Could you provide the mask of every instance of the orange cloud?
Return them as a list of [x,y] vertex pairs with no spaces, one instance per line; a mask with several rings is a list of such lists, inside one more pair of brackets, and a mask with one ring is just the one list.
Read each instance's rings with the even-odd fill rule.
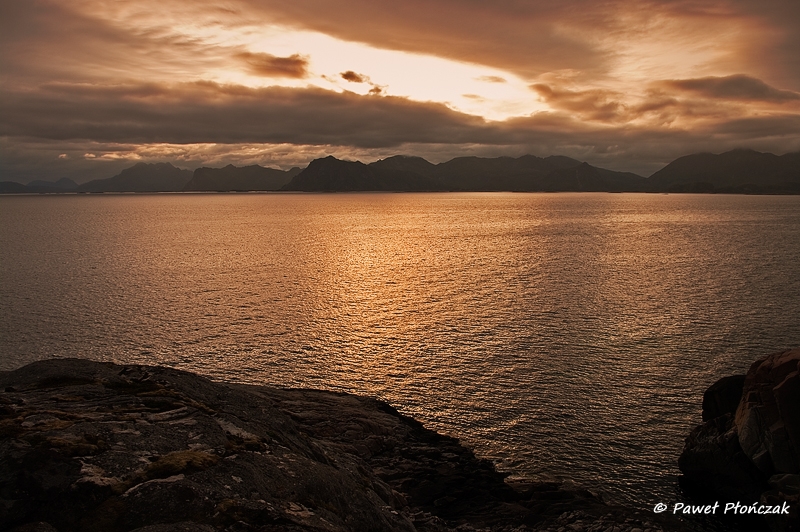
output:
[[351,82],[358,83],[362,83],[368,80],[366,77],[360,74],[358,74],[351,70],[341,73],[340,76],[345,80]]
[[768,85],[761,80],[742,74],[723,77],[709,77],[693,79],[673,80],[662,81],[661,85],[665,87],[693,93],[708,98],[742,101],[786,102],[800,100],[800,93],[777,89]]
[[[181,0],[131,0],[127,2],[34,0],[26,2],[0,2],[0,175],[48,159],[63,164],[95,164],[118,143],[130,143],[125,152],[138,153],[138,146],[216,144],[223,149],[240,144],[310,146],[338,147],[341,153],[436,153],[446,158],[465,153],[487,155],[560,153],[603,165],[646,173],[648,168],[695,150],[720,151],[743,146],[776,153],[800,149],[800,2],[776,0],[596,0],[463,2],[459,0],[407,0],[391,7],[369,0],[226,0],[224,9]],[[362,71],[379,80],[379,73],[356,61],[321,70],[319,58],[327,51],[293,42],[281,48],[261,35],[299,35],[298,30],[315,31],[360,45],[458,60],[476,67],[467,78],[486,84],[413,100],[386,95],[388,85],[377,86]],[[519,85],[531,87],[529,99],[502,116],[518,117],[495,122],[453,111],[455,100],[482,95],[487,106],[461,107],[481,112]],[[415,70],[410,61],[403,79],[435,84],[445,75],[437,69]],[[260,85],[244,72],[296,88],[253,88],[242,84]],[[308,88],[315,83],[338,91],[347,87],[374,97]],[[537,98],[549,105],[550,112],[541,112]],[[82,155],[98,154],[91,162]]]
[[626,106],[620,101],[621,95],[613,91],[598,89],[576,91],[554,87],[546,84],[534,84],[530,87],[549,105],[555,109],[572,112],[588,120],[613,121],[626,118],[627,112]]
[[308,74],[308,59],[298,54],[294,54],[288,57],[279,57],[266,53],[241,52],[234,56],[244,62],[250,73],[260,76],[274,77],[305,78]]

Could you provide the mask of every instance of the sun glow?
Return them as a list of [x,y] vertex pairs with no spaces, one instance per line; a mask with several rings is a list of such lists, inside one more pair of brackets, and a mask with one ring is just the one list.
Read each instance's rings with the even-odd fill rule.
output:
[[[276,85],[292,87],[313,86],[336,91],[348,91],[363,95],[407,97],[414,100],[440,102],[455,110],[483,117],[490,120],[501,120],[514,116],[528,115],[544,108],[521,79],[510,73],[484,66],[453,61],[437,57],[375,48],[359,43],[343,41],[320,33],[273,27],[266,27],[230,35],[232,43],[246,48],[251,52],[286,57],[296,54],[307,60],[307,75],[299,78],[257,76],[235,66],[225,65],[205,73],[209,79],[223,83],[235,83],[253,87]],[[346,71],[358,74],[357,79],[346,79],[343,75]]]
[[[142,75],[153,81],[209,81],[253,87],[280,86],[296,88],[316,87],[339,92],[347,91],[367,96],[397,96],[413,100],[443,103],[454,110],[495,120],[528,115],[547,108],[529,88],[527,82],[512,73],[488,66],[455,61],[435,56],[378,48],[361,43],[346,41],[321,33],[272,24],[227,20],[223,17],[211,18],[166,10],[155,13],[101,4],[92,15],[120,28],[135,24],[139,33],[170,45],[169,55],[163,50],[148,56],[156,62],[148,65]],[[304,66],[304,75],[285,75],[254,72],[241,58],[248,55],[276,58],[294,58]],[[358,81],[344,79],[342,74],[349,71],[358,74]],[[108,64],[109,71],[117,66]]]

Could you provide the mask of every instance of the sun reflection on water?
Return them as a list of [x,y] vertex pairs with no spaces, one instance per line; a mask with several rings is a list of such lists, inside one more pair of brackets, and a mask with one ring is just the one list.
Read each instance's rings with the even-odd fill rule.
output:
[[339,390],[379,397],[436,429],[454,435],[517,475],[566,478],[638,505],[673,493],[677,457],[686,432],[699,418],[701,391],[718,377],[745,369],[755,357],[798,341],[800,325],[791,319],[800,312],[800,198],[610,194],[496,194],[189,195],[0,198],[3,285],[0,344],[5,369],[48,356],[73,356],[175,366],[220,379]]

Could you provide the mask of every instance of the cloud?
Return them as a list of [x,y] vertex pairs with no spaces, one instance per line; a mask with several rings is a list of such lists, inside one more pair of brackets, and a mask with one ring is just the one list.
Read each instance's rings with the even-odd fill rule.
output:
[[103,85],[95,84],[50,83],[37,90],[7,90],[0,95],[0,135],[64,140],[83,139],[101,142],[232,143],[246,142],[349,145],[358,146],[393,146],[403,142],[460,142],[466,140],[492,142],[490,132],[496,129],[479,118],[452,111],[443,104],[415,102],[404,98],[360,96],[349,92],[341,93],[316,88],[296,89],[282,87],[250,88],[239,85],[220,85],[209,81],[173,84],[151,83]]
[[[224,8],[180,0],[133,0],[129,2],[31,0],[0,2],[0,173],[34,171],[50,163],[52,172],[94,172],[97,167],[114,168],[140,155],[144,160],[224,160],[224,150],[232,150],[228,162],[250,161],[248,152],[279,162],[331,152],[356,157],[386,156],[400,151],[444,158],[466,153],[486,155],[560,153],[613,167],[644,172],[667,159],[698,150],[717,151],[743,146],[774,152],[800,150],[797,118],[800,113],[800,3],[777,0],[595,0],[464,2],[460,0],[408,0],[390,8],[369,0],[226,0]],[[500,74],[474,78],[486,84],[447,95],[432,92],[425,102],[387,96],[387,86],[376,86],[363,71],[380,76],[357,59],[331,69],[325,81],[314,77],[315,56],[296,43],[256,54],[259,33],[289,31],[311,30],[378,48],[425,54],[493,68],[480,71]],[[551,110],[496,123],[454,111],[445,104],[463,92],[482,95],[488,103],[518,84],[529,87]],[[362,96],[313,88],[246,87],[219,81],[243,79],[242,70],[287,85],[319,83],[369,94]],[[440,72],[408,70],[409,84],[422,79],[434,85]]]
[[351,70],[341,73],[340,76],[345,80],[351,82],[358,83],[362,83],[369,80],[365,76],[357,73]]
[[279,57],[266,53],[239,52],[234,56],[243,62],[250,73],[260,76],[274,77],[305,78],[308,74],[308,58],[304,57],[299,54],[294,54],[287,57]]
[[[94,82],[111,78],[136,79],[180,79],[193,78],[195,72],[230,67],[232,55],[241,49],[235,46],[223,46],[212,40],[205,41],[175,30],[174,23],[167,15],[173,0],[154,2],[145,1],[98,5],[92,0],[76,0],[72,2],[60,2],[56,0],[30,0],[23,2],[0,1],[0,71],[9,84],[33,84],[55,80]],[[160,27],[138,26],[124,19],[104,18],[100,15],[110,7],[163,14]],[[198,9],[197,21],[207,22],[208,14]]]
[[[648,175],[676,157],[698,151],[717,152],[743,146],[780,153],[800,150],[800,115],[788,113],[747,117],[708,114],[663,126],[617,119],[624,112],[635,115],[635,105],[602,108],[615,100],[616,94],[549,88],[549,99],[562,105],[562,109],[494,123],[454,111],[441,104],[416,102],[398,97],[374,97],[315,89],[257,88],[201,82],[175,84],[129,84],[125,85],[49,84],[38,90],[5,90],[0,97],[0,172],[4,179],[55,179],[66,176],[82,182],[88,177],[108,177],[137,160],[175,162],[185,167],[224,163],[242,164],[303,165],[313,158],[326,155],[366,159],[384,157],[398,153],[410,153],[441,161],[466,153],[487,156],[534,154],[539,155],[563,154],[606,167]],[[641,102],[660,112],[682,113],[692,109],[662,93],[654,92]],[[565,111],[566,106],[581,109],[583,114],[611,114],[612,121],[586,120],[582,113]]]
[[627,116],[627,107],[620,101],[622,95],[613,91],[599,89],[595,89],[578,91],[555,87],[547,84],[534,84],[530,87],[549,105],[555,109],[568,111],[588,120],[611,121],[623,119]]
[[[596,48],[591,39],[577,31],[568,31],[572,26],[584,26],[586,22],[568,14],[591,8],[595,3],[588,0],[572,0],[584,7],[579,9],[542,0],[527,2],[504,0],[490,4],[455,0],[410,0],[397,4],[391,9],[369,0],[298,0],[291,2],[239,0],[240,9],[260,18],[264,17],[276,23],[323,33],[345,40],[366,43],[376,47],[432,55],[514,71],[526,77],[532,77],[560,67],[603,71],[608,65],[606,54]],[[603,21],[609,18],[592,9]],[[596,18],[595,23],[603,23]]]
[[[795,51],[800,48],[800,3],[782,0],[614,0],[600,2],[593,0],[566,0],[558,3],[547,0],[499,0],[490,3],[458,0],[407,0],[388,9],[382,4],[367,0],[297,0],[290,2],[255,0],[238,0],[242,10],[286,25],[322,32],[346,40],[366,43],[377,47],[434,55],[507,70],[531,82],[544,73],[570,69],[591,76],[610,74],[631,51],[660,63],[668,62],[677,69],[684,68],[685,77],[733,72],[755,72],[760,79],[779,80],[781,85],[797,87],[800,82],[800,56]],[[686,65],[707,52],[697,64],[697,71],[689,71]],[[660,52],[655,58],[652,54],[657,44]],[[664,64],[653,64],[654,71],[662,68]]]
[[356,83],[365,83],[372,87],[368,90],[367,94],[371,96],[380,96],[385,94],[386,87],[372,82],[369,76],[357,73],[351,70],[349,70],[344,72],[340,73],[341,78],[349,82]]
[[664,87],[692,93],[708,98],[742,101],[783,102],[800,100],[800,93],[777,89],[768,85],[761,80],[742,74],[723,77],[709,77],[692,79],[672,80],[666,80],[659,83]]

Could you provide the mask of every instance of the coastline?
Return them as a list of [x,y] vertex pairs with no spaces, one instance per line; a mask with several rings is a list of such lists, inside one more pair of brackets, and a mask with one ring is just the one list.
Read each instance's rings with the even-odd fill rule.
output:
[[511,486],[490,462],[478,458],[455,439],[430,430],[381,401],[341,393],[219,383],[194,374],[168,368],[102,363],[79,359],[38,361],[14,371],[0,373],[2,454],[0,528],[23,531],[76,530],[162,532],[185,530],[330,530],[465,531],[476,530],[615,530],[620,531],[685,529],[686,524],[672,517],[609,505],[587,491],[545,482]]

